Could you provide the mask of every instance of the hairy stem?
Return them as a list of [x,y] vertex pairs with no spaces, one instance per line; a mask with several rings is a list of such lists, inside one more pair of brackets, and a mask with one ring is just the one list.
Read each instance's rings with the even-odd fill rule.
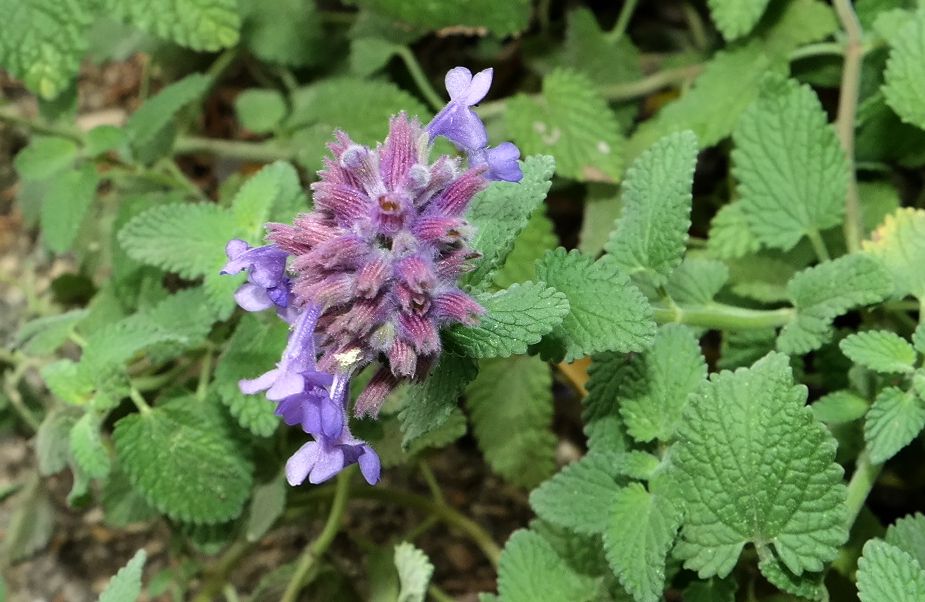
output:
[[795,315],[795,311],[792,307],[772,310],[756,310],[715,303],[704,305],[670,305],[658,303],[653,305],[653,311],[655,320],[660,323],[677,323],[719,330],[750,330],[772,328],[783,326],[791,322]]
[[846,513],[847,526],[853,525],[878,477],[883,464],[873,464],[870,459],[866,448],[858,455],[855,470],[847,486]]
[[850,0],[833,0],[833,4],[845,34],[844,57],[836,126],[837,133],[848,160],[850,170],[846,203],[844,233],[848,251],[855,252],[859,250],[862,233],[860,207],[854,161],[854,133],[859,92],[863,54],[861,26]]
[[273,142],[250,142],[191,136],[179,136],[174,145],[174,154],[206,153],[249,161],[260,162],[270,162],[278,160],[293,160],[295,154],[294,150]]
[[826,245],[819,231],[814,229],[807,233],[807,236],[810,241],[818,260],[821,262],[829,261],[831,258]]
[[349,483],[353,470],[344,470],[337,477],[333,501],[327,520],[319,536],[308,546],[299,559],[294,572],[281,599],[281,602],[296,602],[307,576],[315,567],[316,562],[328,548],[338,533],[350,490]]
[[612,30],[607,34],[607,38],[610,43],[615,43],[623,36],[626,30],[638,3],[638,0],[625,0],[622,7],[617,20]]
[[395,53],[401,58],[420,92],[431,107],[436,111],[440,111],[446,103],[434,89],[410,48],[406,46],[395,46]]
[[217,595],[223,588],[229,575],[234,568],[256,544],[239,539],[232,543],[213,566],[208,570],[205,582],[200,590],[193,599],[193,602],[209,602],[215,599]]

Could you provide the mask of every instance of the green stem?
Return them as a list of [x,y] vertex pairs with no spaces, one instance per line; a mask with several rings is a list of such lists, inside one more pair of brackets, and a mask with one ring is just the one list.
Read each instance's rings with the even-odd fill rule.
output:
[[798,48],[789,55],[789,60],[792,61],[823,56],[842,56],[844,53],[844,46],[836,42],[823,42],[819,43],[811,44]]
[[191,602],[212,602],[223,588],[228,576],[241,559],[248,554],[255,544],[242,540],[236,540],[225,551],[213,567],[209,569],[207,578],[203,586]]
[[661,70],[637,81],[613,84],[603,87],[599,90],[605,98],[611,101],[628,100],[648,95],[669,86],[690,81],[702,72],[704,68],[704,64],[695,64],[674,68]]
[[455,602],[455,598],[450,596],[436,585],[432,584],[428,587],[428,593],[431,598],[437,602]]
[[206,397],[208,391],[208,387],[211,375],[213,360],[213,354],[211,350],[207,350],[203,357],[200,368],[200,372],[196,392],[196,396],[198,400],[203,401]]
[[702,18],[696,8],[689,3],[683,4],[683,10],[686,21],[687,20],[693,42],[697,50],[702,51],[706,50],[709,46],[709,42],[707,38],[706,29]]
[[209,200],[203,192],[182,170],[172,158],[166,158],[161,163],[164,169],[174,181],[174,185],[185,189],[194,197],[202,201],[207,201]]
[[424,459],[422,458],[419,462],[419,467],[423,477],[430,491],[432,496],[437,503],[441,504],[445,503],[442,491],[437,481],[435,476]]
[[4,106],[0,106],[0,121],[14,125],[21,126],[33,132],[67,138],[78,143],[83,143],[83,135],[76,128],[54,124],[47,123],[37,119],[33,120],[23,116],[20,111],[9,105]]
[[853,525],[877,479],[883,464],[873,464],[870,460],[868,452],[865,448],[859,455],[856,462],[855,470],[847,486],[846,512],[847,526]]
[[705,305],[679,305],[671,306],[664,304],[653,305],[653,312],[656,321],[660,323],[678,323],[718,330],[749,330],[773,328],[784,326],[793,320],[795,313],[794,308],[786,308],[771,310],[756,310],[715,303]]
[[20,417],[30,428],[33,432],[37,431],[41,423],[35,415],[27,406],[18,388],[19,383],[25,370],[21,370],[24,365],[20,365],[9,375],[4,379],[4,385],[3,389],[10,402],[11,405]]
[[349,484],[353,471],[345,470],[340,473],[337,478],[334,496],[328,518],[321,533],[316,540],[306,548],[299,560],[292,576],[281,599],[281,602],[296,602],[307,575],[312,571],[318,558],[323,555],[338,533],[350,490]]
[[148,413],[152,411],[151,407],[147,403],[144,398],[138,390],[131,386],[129,394],[130,398],[136,406],[139,411],[143,414]]
[[849,163],[850,172],[847,192],[845,201],[846,206],[844,233],[848,252],[857,252],[863,235],[862,229],[860,205],[854,162],[854,134],[859,93],[863,52],[861,26],[850,0],[833,0],[834,7],[845,33],[844,58],[836,125],[836,130]]
[[174,145],[174,154],[184,154],[205,153],[257,162],[272,162],[278,160],[293,160],[295,155],[293,150],[273,142],[250,142],[191,136],[179,136]]
[[815,253],[819,261],[822,262],[830,261],[831,258],[824,241],[821,236],[820,231],[813,229],[808,232],[807,236],[811,243]]
[[440,111],[446,103],[434,89],[410,48],[406,46],[395,46],[395,53],[401,58],[420,92],[431,107],[436,111]]
[[622,7],[617,20],[612,30],[607,35],[607,40],[612,44],[617,42],[624,34],[638,3],[638,0],[625,0]]

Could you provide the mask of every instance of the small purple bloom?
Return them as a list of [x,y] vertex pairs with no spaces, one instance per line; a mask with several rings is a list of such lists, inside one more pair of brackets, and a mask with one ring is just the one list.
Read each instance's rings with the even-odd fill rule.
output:
[[289,484],[293,486],[300,485],[308,478],[310,483],[317,484],[327,481],[349,465],[358,463],[365,480],[372,485],[376,484],[380,478],[381,462],[373,448],[363,441],[356,439],[345,429],[342,437],[334,440],[323,438],[306,443],[289,458],[286,465],[286,473]]
[[514,182],[519,182],[523,176],[518,160],[520,156],[520,150],[512,142],[504,142],[497,146],[475,150],[469,154],[470,165],[474,167],[483,165],[487,167],[485,175],[486,179]]
[[226,246],[226,254],[229,260],[221,270],[221,274],[232,274],[246,270],[248,274],[248,282],[241,286],[235,294],[235,300],[246,311],[261,311],[276,306],[283,309],[289,306],[290,284],[286,272],[286,262],[288,254],[274,245],[252,248],[244,240],[232,239]]
[[314,339],[315,327],[321,310],[319,306],[308,305],[296,320],[286,348],[280,361],[275,368],[254,379],[239,381],[239,387],[243,393],[252,394],[266,390],[268,399],[278,401],[304,393],[307,379],[322,379],[326,377],[315,371],[316,353]]

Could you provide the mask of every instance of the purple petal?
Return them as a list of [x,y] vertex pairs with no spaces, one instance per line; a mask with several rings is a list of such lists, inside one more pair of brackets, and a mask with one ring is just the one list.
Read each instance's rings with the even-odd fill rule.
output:
[[473,78],[470,70],[460,66],[452,69],[448,71],[445,77],[445,87],[452,101],[453,100],[462,100],[469,88]]
[[303,417],[305,413],[304,408],[304,401],[301,395],[295,395],[282,400],[278,402],[275,412],[276,415],[281,417],[287,425],[292,426],[297,425],[303,422]]
[[489,68],[479,72],[473,77],[463,100],[467,105],[471,106],[476,104],[482,100],[487,94],[491,85],[493,76],[493,69]]
[[286,371],[281,373],[273,384],[267,391],[266,397],[272,401],[278,401],[291,396],[304,392],[304,378],[297,373]]
[[314,441],[310,441],[299,448],[288,460],[286,464],[286,474],[288,483],[292,486],[300,485],[306,478],[317,462],[321,448],[320,444]]
[[338,445],[321,453],[311,470],[309,477],[309,483],[318,484],[328,480],[340,472],[345,466],[345,461],[344,452]]
[[234,295],[234,299],[239,306],[245,310],[251,312],[256,312],[265,310],[273,306],[274,302],[269,296],[266,289],[254,284],[248,282],[238,288]]
[[431,137],[444,136],[460,149],[468,151],[483,148],[487,145],[488,138],[484,124],[472,110],[460,103],[452,102],[436,115],[426,128]]
[[370,485],[374,485],[379,481],[381,472],[381,464],[380,459],[371,446],[363,444],[362,448],[362,452],[358,459],[358,463],[361,471],[365,479]]
[[279,374],[279,369],[273,369],[253,379],[244,379],[239,381],[239,388],[243,394],[252,394],[269,389],[276,380]]
[[344,428],[344,413],[343,406],[333,401],[329,398],[325,398],[320,401],[320,413],[321,431],[323,435],[332,439],[336,439],[340,437]]

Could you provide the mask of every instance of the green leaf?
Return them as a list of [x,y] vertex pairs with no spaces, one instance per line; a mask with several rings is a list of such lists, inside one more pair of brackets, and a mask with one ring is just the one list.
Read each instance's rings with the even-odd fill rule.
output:
[[510,482],[532,488],[555,471],[555,450],[557,439],[551,430],[553,413],[552,378],[549,367],[537,357],[519,357],[481,361],[478,377],[467,387],[466,398],[475,437],[491,468]]
[[643,486],[637,483],[632,483],[614,495],[603,537],[604,547],[608,562],[624,588],[639,602],[655,602],[662,600],[666,577],[665,572],[666,556],[673,543],[682,518],[682,512],[666,497],[649,493]]
[[28,146],[18,153],[14,160],[14,166],[18,174],[23,180],[30,181],[45,180],[71,166],[78,157],[78,148],[75,142],[67,138],[47,136],[37,136],[32,138]]
[[121,149],[127,142],[127,135],[124,129],[110,125],[99,125],[87,132],[85,151],[86,155],[96,157],[113,150]]
[[616,41],[601,28],[594,13],[586,7],[576,7],[568,12],[564,45],[562,49],[561,66],[572,68],[585,74],[596,86],[601,87],[610,84],[635,81],[642,78],[640,63],[639,52],[626,35],[622,36]]
[[59,472],[67,466],[70,452],[69,443],[70,433],[79,416],[79,412],[69,408],[57,408],[46,414],[36,433],[35,449],[39,475],[48,476]]
[[586,192],[581,229],[579,233],[578,249],[587,254],[593,256],[599,255],[610,236],[613,225],[619,217],[622,210],[622,200],[619,196],[615,185],[599,183],[589,183],[586,187]]
[[895,289],[893,294],[899,297],[911,294],[921,300],[925,300],[925,272],[921,269],[925,259],[925,210],[908,207],[900,209],[888,216],[881,226],[876,229],[869,240],[863,243],[864,250],[880,259],[892,274]]
[[584,400],[585,409],[582,416],[588,448],[591,452],[600,451],[608,452],[621,451],[628,447],[628,441],[619,411],[618,394],[624,378],[625,370],[625,358],[619,353],[603,353],[594,356],[588,371],[589,378],[586,386],[588,393]]
[[562,322],[569,309],[568,301],[563,293],[539,283],[526,282],[495,293],[476,295],[476,299],[486,311],[478,325],[473,327],[457,326],[452,329],[449,336],[469,355],[478,358],[507,357],[526,353],[528,346],[539,342],[541,338]]
[[905,373],[913,371],[917,358],[917,353],[911,344],[901,337],[893,332],[881,330],[872,330],[849,335],[838,344],[842,352],[854,362],[877,372],[888,373]]
[[284,322],[271,316],[269,320],[263,320],[252,314],[246,314],[240,321],[216,367],[215,374],[215,386],[220,398],[241,426],[258,436],[265,437],[271,435],[281,422],[275,414],[274,403],[267,400],[263,394],[247,395],[241,392],[238,383],[241,379],[252,379],[269,370],[273,369],[286,345],[289,330]]
[[157,512],[146,502],[142,496],[133,489],[128,478],[118,465],[116,465],[103,485],[100,501],[104,511],[104,520],[107,525],[117,528],[122,528],[132,524],[146,522],[157,516]]
[[350,52],[350,70],[352,74],[361,77],[367,77],[385,67],[397,50],[397,46],[387,40],[377,37],[361,37],[351,41]]
[[559,175],[576,180],[614,182],[621,176],[623,141],[615,115],[585,75],[571,70],[557,69],[544,78],[542,95],[537,99],[521,94],[509,99],[505,120],[510,133],[524,154],[552,154],[555,158]]
[[820,231],[839,224],[843,215],[848,176],[848,165],[834,130],[827,122],[826,114],[811,88],[780,77],[769,77],[762,81],[758,98],[743,115],[733,135],[736,147],[732,154],[742,209],[749,224],[749,229],[761,243],[774,248],[790,249],[805,235],[817,236]]
[[236,115],[242,126],[255,133],[266,133],[272,131],[286,116],[288,109],[285,98],[279,91],[271,89],[261,89],[254,88],[246,90],[237,96],[234,103]]
[[301,0],[275,0],[271,3],[260,0],[239,0],[243,22],[242,35],[244,44],[256,57],[266,62],[298,67],[317,64],[323,61],[332,38],[325,35],[325,30],[315,2],[305,2]]
[[714,579],[706,581],[694,581],[683,591],[683,599],[686,602],[734,602],[738,584],[734,579]]
[[864,426],[864,436],[872,463],[883,463],[911,442],[925,426],[925,402],[913,393],[894,387],[887,387],[880,392],[868,411]]
[[723,259],[737,259],[756,252],[761,248],[761,244],[751,230],[743,205],[739,202],[733,202],[721,207],[711,221],[707,246],[711,254]]
[[672,299],[677,303],[706,305],[712,302],[729,278],[729,270],[725,264],[717,260],[697,258],[687,256],[672,274],[665,286],[666,290]]
[[81,169],[69,171],[56,177],[51,183],[41,208],[41,223],[43,239],[47,247],[55,253],[65,253],[72,247],[82,223],[95,198],[99,179],[96,168],[91,165],[86,165]]
[[140,29],[188,48],[199,51],[214,51],[233,46],[238,42],[240,25],[237,0],[148,0],[142,4],[131,0],[103,0],[108,14],[125,20]]
[[845,492],[841,467],[834,462],[836,442],[805,405],[806,388],[793,383],[787,356],[773,353],[755,363],[753,368],[715,374],[689,403],[673,455],[682,498],[687,513],[676,555],[703,578],[715,575],[723,577],[730,573],[746,543],[752,542],[760,552],[771,547],[786,568],[797,574],[822,570],[825,562],[833,559],[848,535],[845,523]]
[[434,431],[447,422],[453,410],[457,408],[458,398],[467,384],[474,379],[478,371],[475,362],[469,358],[455,357],[445,353],[440,361],[425,381],[410,387],[407,402],[399,414],[403,434],[402,448],[407,451],[421,438]]
[[822,601],[826,599],[826,590],[823,584],[823,574],[819,572],[805,572],[798,575],[789,570],[774,553],[773,551],[765,547],[759,550],[759,560],[758,567],[763,576],[773,585],[783,591],[807,600]]
[[501,266],[512,252],[516,238],[529,224],[531,216],[543,202],[550,187],[555,168],[555,161],[550,156],[530,156],[520,163],[525,177],[518,183],[504,182],[492,182],[488,188],[473,199],[466,217],[476,230],[471,246],[482,255],[474,270],[465,277],[464,282],[472,286],[477,285]]
[[289,212],[292,207],[308,208],[308,203],[302,190],[297,171],[289,162],[277,161],[264,167],[244,183],[232,199],[232,213],[235,225],[235,235],[250,241],[258,241],[263,238],[265,222],[294,217]]
[[40,371],[42,378],[50,391],[57,397],[68,404],[79,405],[86,403],[92,395],[94,384],[92,375],[80,370],[78,364],[70,360],[62,359],[46,365]]
[[12,506],[14,509],[5,528],[3,544],[5,555],[13,562],[25,559],[44,548],[50,540],[54,530],[56,509],[41,479],[34,474],[28,478],[23,488],[17,495]]
[[100,419],[91,412],[87,412],[78,420],[71,430],[69,436],[70,450],[76,462],[89,478],[102,479],[109,474],[111,467],[111,461],[109,453],[103,442],[100,432]]
[[417,28],[423,28],[432,30],[455,29],[487,30],[500,37],[518,33],[527,28],[531,14],[531,3],[527,0],[512,0],[508,2],[498,3],[491,0],[466,0],[462,2],[451,2],[421,3],[414,0],[351,0],[351,2],[379,14],[391,20],[396,20]]
[[885,537],[886,542],[897,547],[915,558],[923,570],[925,570],[925,517],[920,513],[915,513],[914,515],[903,517],[888,528]]
[[536,489],[531,492],[529,499],[531,507],[541,519],[582,534],[590,535],[604,532],[610,522],[608,516],[615,496],[620,487],[614,475],[613,464],[614,454],[600,452],[591,452],[577,462],[568,465]]
[[215,404],[209,401],[200,401],[191,396],[173,399],[149,411],[124,417],[116,423],[113,438],[121,464],[134,486],[153,506],[173,519],[196,524],[216,524],[232,519],[239,515],[250,492],[251,480],[251,466],[243,454],[239,443],[232,439]]
[[55,98],[69,86],[78,73],[81,60],[88,46],[86,33],[95,15],[93,3],[88,3],[81,0],[1,0],[0,5],[0,20],[3,24],[3,35],[0,39],[0,65],[15,77],[22,79],[28,89],[42,98],[48,100]]
[[182,108],[200,98],[211,84],[210,78],[200,73],[194,73],[165,87],[149,99],[129,117],[125,127],[126,133],[134,149],[142,149],[157,143],[157,138],[171,123],[174,117]]
[[628,170],[623,185],[623,211],[604,249],[630,274],[643,272],[658,284],[664,284],[665,280],[681,262],[687,244],[692,198],[691,190],[698,151],[696,138],[690,131],[666,136],[639,157]]
[[76,324],[82,320],[87,314],[87,310],[80,309],[34,319],[24,324],[16,334],[15,343],[28,355],[37,356],[50,355],[66,342],[73,331]]
[[218,272],[225,261],[224,247],[234,231],[235,220],[229,212],[214,204],[171,204],[152,207],[129,221],[119,233],[119,241],[130,257],[138,261],[177,273],[185,278],[194,278],[212,272]]
[[859,599],[863,602],[917,602],[925,598],[925,571],[914,557],[895,546],[879,540],[873,539],[865,544],[862,555],[858,562],[857,582]]
[[261,483],[256,486],[251,501],[245,531],[245,536],[248,542],[257,542],[265,535],[282,514],[285,509],[288,487],[282,471],[271,480],[265,483]]
[[760,255],[751,255],[730,262],[731,279],[734,283],[731,289],[736,295],[756,300],[763,303],[779,303],[789,300],[787,289],[787,284],[797,271],[791,262],[775,257]]
[[98,599],[98,602],[133,602],[140,596],[142,587],[142,572],[146,559],[146,553],[144,549],[139,549],[126,565],[122,567],[110,581]]
[[848,390],[841,390],[825,395],[811,405],[813,411],[817,419],[830,425],[845,424],[862,418],[867,412],[870,406],[867,400]]
[[925,323],[920,323],[916,328],[912,336],[912,341],[915,348],[920,354],[925,354]]
[[558,247],[558,238],[554,231],[553,223],[545,214],[544,208],[541,206],[533,213],[524,229],[517,235],[512,248],[502,267],[491,275],[495,285],[502,288],[508,287],[516,283],[525,282],[533,278],[535,271],[535,263],[548,251]]
[[712,19],[726,40],[735,40],[749,33],[759,21],[767,6],[769,0],[708,0],[709,7]]
[[400,586],[397,602],[424,602],[427,590],[434,568],[426,554],[407,541],[396,545],[394,551],[394,561],[398,574]]
[[925,11],[920,10],[911,18],[906,19],[902,27],[889,38],[891,47],[884,76],[885,80],[883,88],[887,103],[900,117],[905,122],[925,129],[925,110],[922,106],[921,99],[925,94],[925,51],[922,46],[925,42]]
[[653,346],[628,360],[618,392],[620,411],[630,435],[639,442],[647,442],[652,440],[669,441],[673,439],[688,400],[706,381],[707,367],[697,339],[687,327],[680,325],[665,325],[657,332]]
[[820,347],[831,337],[833,320],[851,309],[880,301],[892,291],[892,284],[890,275],[879,261],[866,254],[849,254],[804,270],[795,275],[786,288],[797,311],[795,319],[783,328],[777,342],[778,349],[791,354],[803,354]]
[[504,602],[535,602],[539,600],[558,600],[574,602],[586,602],[597,599],[597,587],[596,580],[584,575],[580,575],[565,567],[563,560],[543,537],[531,531],[521,529],[513,533],[507,542],[501,556],[498,572],[498,583],[499,601]]
[[655,324],[651,316],[651,308],[643,295],[614,262],[603,259],[596,262],[576,251],[568,252],[560,248],[546,254],[537,265],[537,277],[548,285],[565,293],[569,303],[569,312],[560,325],[555,328],[550,336],[565,345],[565,361],[571,361],[577,358],[602,351],[640,351],[650,345],[655,333]]

